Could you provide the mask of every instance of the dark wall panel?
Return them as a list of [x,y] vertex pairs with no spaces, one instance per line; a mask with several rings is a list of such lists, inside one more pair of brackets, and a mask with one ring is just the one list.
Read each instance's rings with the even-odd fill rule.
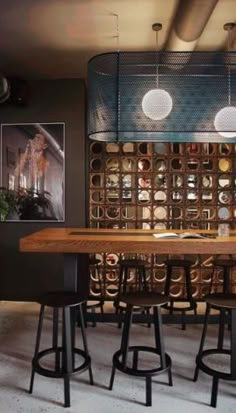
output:
[[76,79],[40,80],[29,82],[30,92],[29,103],[24,108],[5,104],[0,106],[0,123],[31,123],[65,122],[65,168],[66,182],[65,186],[66,214],[66,223],[34,223],[30,222],[0,223],[0,300],[35,300],[40,294],[49,290],[63,289],[63,257],[59,254],[28,254],[19,252],[19,239],[23,236],[37,230],[47,227],[56,227],[85,226],[86,221],[85,200],[85,146],[84,101],[85,93],[83,80]]

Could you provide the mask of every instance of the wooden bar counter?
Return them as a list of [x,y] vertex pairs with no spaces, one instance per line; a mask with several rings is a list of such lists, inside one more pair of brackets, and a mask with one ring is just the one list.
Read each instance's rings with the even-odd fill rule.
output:
[[[88,279],[86,267],[82,262],[81,258],[90,253],[100,253],[104,252],[125,253],[160,254],[206,254],[210,255],[223,254],[236,254],[236,231],[232,231],[229,237],[199,238],[201,239],[191,238],[184,239],[176,238],[164,238],[158,239],[153,236],[153,233],[160,233],[163,231],[151,230],[139,230],[110,229],[76,228],[47,228],[24,237],[20,239],[20,252],[57,253],[64,253],[64,284],[65,290],[71,290],[76,291],[78,285],[78,289],[84,290],[88,288]],[[186,232],[197,233],[204,233],[208,235],[214,235],[214,231],[196,231],[192,230]],[[174,230],[175,233],[180,233],[185,231]],[[79,276],[77,280],[77,273]]]
[[[222,237],[194,239],[165,238],[157,239],[151,234],[156,233],[161,233],[161,231],[153,230],[131,230],[113,229],[71,228],[47,228],[24,237],[20,239],[20,251],[25,252],[84,253],[92,253],[113,252],[118,253],[169,254],[236,254],[236,231],[232,231],[229,237]],[[190,233],[200,233],[213,234],[215,231],[195,231],[191,230]],[[185,231],[174,230],[175,233],[180,233]]]

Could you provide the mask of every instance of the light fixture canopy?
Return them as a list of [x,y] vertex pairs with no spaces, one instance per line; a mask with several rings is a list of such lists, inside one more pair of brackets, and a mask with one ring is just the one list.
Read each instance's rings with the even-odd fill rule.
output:
[[[236,137],[236,107],[231,105],[231,72],[230,65],[226,68],[228,69],[227,78],[228,86],[227,84],[228,90],[228,106],[224,107],[219,111],[217,113],[214,120],[214,125],[217,132],[222,136],[226,138],[232,138]],[[226,23],[223,29],[228,31],[228,50],[229,48],[229,33],[236,27],[236,23]]]

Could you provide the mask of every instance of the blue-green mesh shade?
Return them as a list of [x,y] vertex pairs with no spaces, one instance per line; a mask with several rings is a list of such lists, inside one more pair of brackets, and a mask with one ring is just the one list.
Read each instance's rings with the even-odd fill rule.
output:
[[[87,131],[90,139],[109,142],[151,141],[172,142],[236,142],[236,137],[226,138],[220,135],[215,129],[214,120],[217,112],[228,105],[229,85],[229,68],[230,72],[231,105],[236,107],[236,52],[122,52],[118,53],[114,52],[95,56],[88,62],[88,116]],[[157,65],[158,67],[158,86],[169,93],[173,102],[172,110],[167,117],[161,120],[153,120],[146,116],[142,109],[142,99],[149,90],[156,88],[157,76]]]

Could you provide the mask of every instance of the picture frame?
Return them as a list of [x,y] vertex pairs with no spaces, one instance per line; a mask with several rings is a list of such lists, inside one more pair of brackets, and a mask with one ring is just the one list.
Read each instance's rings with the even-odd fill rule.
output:
[[48,123],[44,122],[42,123],[11,123],[1,125],[1,140],[0,151],[1,163],[0,186],[10,191],[15,201],[14,209],[14,213],[9,212],[6,221],[40,221],[65,222],[65,122],[58,122]]

